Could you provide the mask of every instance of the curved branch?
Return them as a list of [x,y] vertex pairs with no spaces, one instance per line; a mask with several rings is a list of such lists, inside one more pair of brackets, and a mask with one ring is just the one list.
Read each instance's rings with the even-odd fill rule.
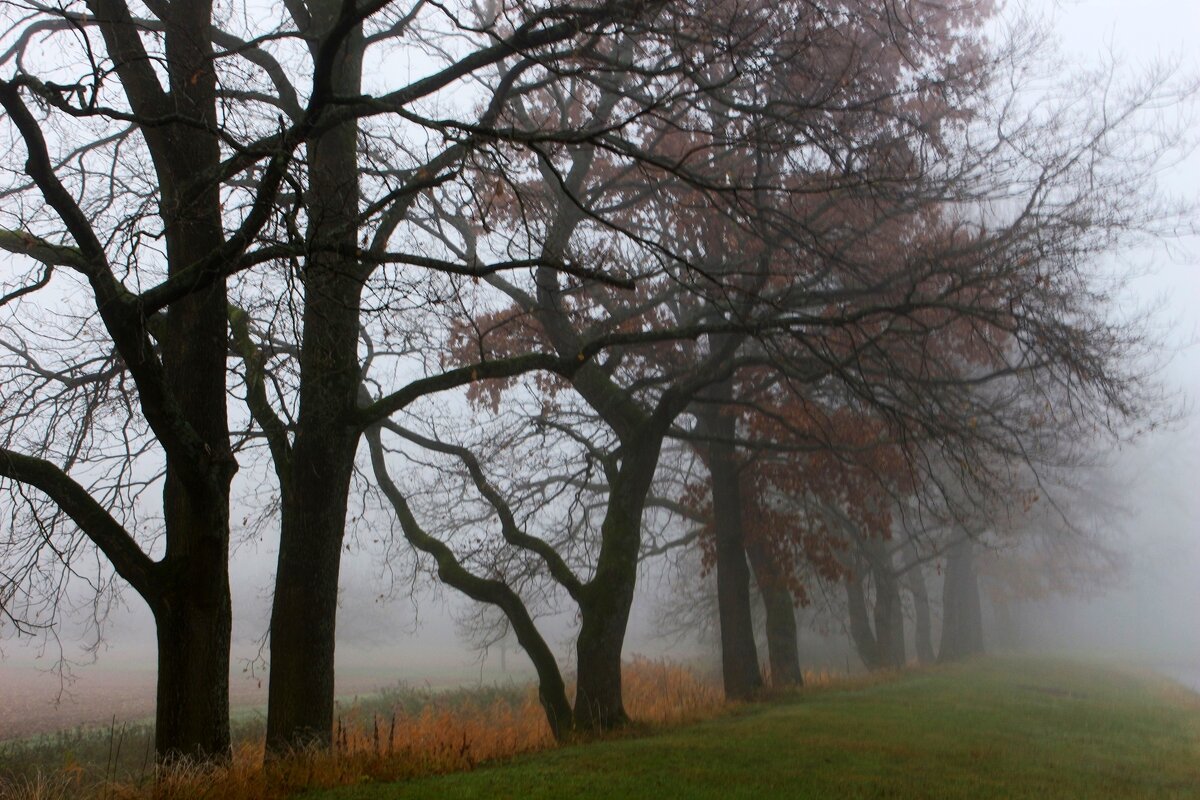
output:
[[558,553],[548,542],[524,532],[517,523],[513,512],[498,490],[488,481],[476,456],[469,449],[426,437],[403,427],[390,419],[379,423],[388,430],[426,449],[457,457],[463,463],[476,487],[493,508],[501,521],[503,538],[510,544],[533,553],[540,557],[553,577],[568,593],[572,598],[579,601],[582,591],[582,583]]
[[549,724],[556,739],[563,739],[571,728],[573,718],[563,679],[552,651],[538,630],[524,603],[514,590],[501,580],[480,578],[465,568],[447,545],[426,532],[415,518],[403,494],[391,479],[387,469],[379,426],[373,426],[365,434],[369,446],[374,474],[382,490],[394,509],[406,539],[416,548],[434,557],[440,579],[474,600],[496,606],[506,615],[519,643],[532,660],[539,676],[539,698],[545,710]]
[[120,576],[125,580],[144,598],[153,605],[157,596],[156,565],[142,550],[121,524],[110,515],[83,487],[57,466],[46,460],[23,455],[0,447],[0,476],[35,487],[49,497],[109,559]]

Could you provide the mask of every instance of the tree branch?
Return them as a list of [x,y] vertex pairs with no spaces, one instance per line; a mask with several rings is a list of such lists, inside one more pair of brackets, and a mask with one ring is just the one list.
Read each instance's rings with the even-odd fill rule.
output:
[[145,554],[121,524],[114,519],[86,490],[66,473],[49,461],[20,454],[0,447],[0,476],[35,487],[49,497],[109,559],[120,576],[153,606],[157,593],[155,578],[156,564]]
[[454,456],[463,463],[476,487],[493,508],[501,521],[502,535],[508,543],[536,554],[542,559],[553,578],[576,600],[580,599],[582,584],[556,550],[548,542],[524,532],[517,523],[511,509],[500,493],[488,480],[474,454],[466,448],[426,437],[403,427],[391,420],[386,420],[380,423],[382,427],[426,449]]

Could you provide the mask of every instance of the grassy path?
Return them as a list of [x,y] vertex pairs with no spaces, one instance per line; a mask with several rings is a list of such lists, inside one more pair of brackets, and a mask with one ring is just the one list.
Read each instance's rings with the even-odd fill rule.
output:
[[1057,663],[994,659],[959,667],[932,669],[861,688],[804,692],[774,703],[749,707],[706,723],[638,738],[633,737],[561,749],[466,773],[397,784],[367,784],[305,795],[306,800],[390,800],[432,798],[865,798],[1200,798],[1200,697],[1162,680],[1100,668]]

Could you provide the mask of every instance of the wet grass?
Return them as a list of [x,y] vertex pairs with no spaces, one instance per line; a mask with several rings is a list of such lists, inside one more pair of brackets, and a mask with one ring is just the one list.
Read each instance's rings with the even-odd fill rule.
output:
[[416,798],[540,798],[581,796],[605,798],[1033,798],[1200,798],[1200,696],[1154,676],[1060,662],[990,659],[965,665],[925,670],[854,688],[806,690],[772,703],[746,707],[718,719],[661,733],[564,748],[465,773],[384,785],[367,784],[305,794],[306,800],[395,800]]

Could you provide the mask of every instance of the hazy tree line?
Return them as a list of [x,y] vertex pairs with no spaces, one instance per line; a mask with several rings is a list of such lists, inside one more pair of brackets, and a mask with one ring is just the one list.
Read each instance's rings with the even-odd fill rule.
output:
[[[376,509],[453,589],[495,609],[534,663],[549,724],[559,738],[623,724],[620,659],[641,559],[694,547],[715,575],[726,692],[744,698],[762,683],[751,621],[752,588],[762,594],[773,682],[801,680],[794,606],[833,586],[844,594],[845,624],[868,667],[906,664],[902,591],[913,604],[918,659],[935,658],[926,577],[945,566],[943,659],[980,647],[974,549],[1061,533],[1086,521],[1044,496],[1070,486],[1070,468],[1160,408],[1145,373],[1143,332],[1111,309],[1117,279],[1098,260],[1177,220],[1149,178],[1177,143],[1155,112],[1186,93],[1169,75],[1057,77],[1034,24],[996,19],[988,3],[517,1],[454,4],[289,0],[273,6],[93,0],[56,6],[9,4],[0,55],[5,163],[0,244],[10,254],[0,275],[0,463],[9,522],[0,557],[0,605],[6,624],[28,632],[52,622],[68,575],[119,576],[153,611],[158,633],[157,752],[220,758],[229,752],[230,543],[240,517],[279,520],[279,545],[269,637],[268,749],[331,741],[337,584],[351,501]],[[545,611],[570,608],[578,618],[574,693],[537,623]]]

